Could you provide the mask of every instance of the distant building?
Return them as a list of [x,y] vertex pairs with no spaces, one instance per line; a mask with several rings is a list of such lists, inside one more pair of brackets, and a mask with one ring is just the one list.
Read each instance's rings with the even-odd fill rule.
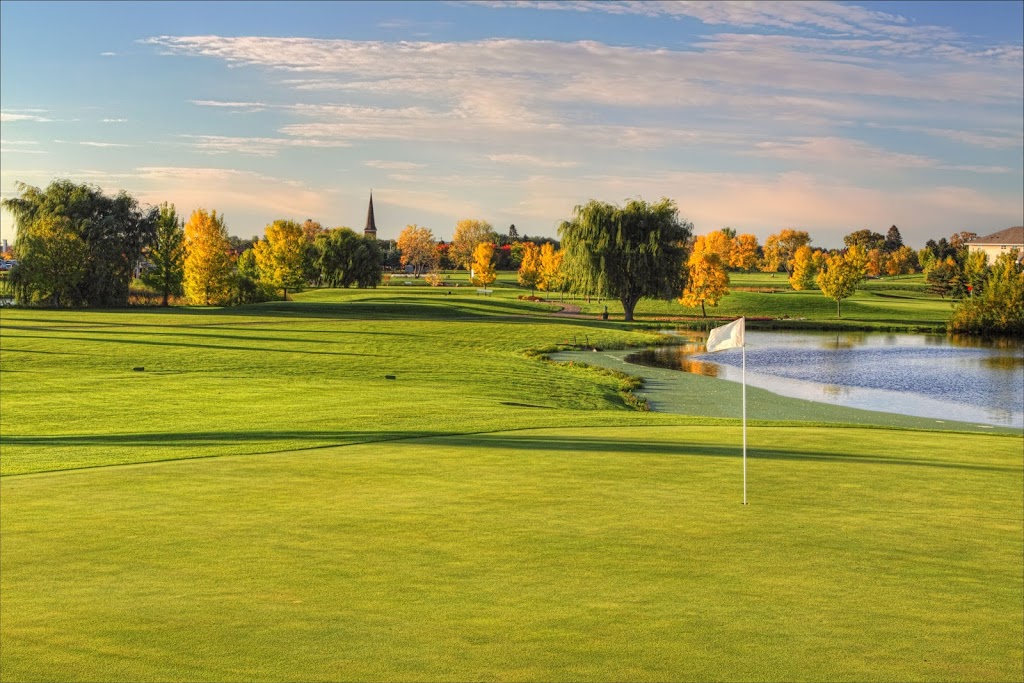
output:
[[375,220],[372,196],[372,190],[370,194],[368,213],[366,224],[364,231],[364,237],[376,239],[377,237],[377,229],[375,224]]
[[981,251],[986,253],[990,266],[1002,254],[1007,253],[1013,249],[1018,249],[1018,261],[1024,262],[1024,226],[1016,226],[986,236],[975,238],[967,243],[969,252]]
[[8,252],[10,247],[7,239],[3,239],[1,244],[0,245],[0,252]]

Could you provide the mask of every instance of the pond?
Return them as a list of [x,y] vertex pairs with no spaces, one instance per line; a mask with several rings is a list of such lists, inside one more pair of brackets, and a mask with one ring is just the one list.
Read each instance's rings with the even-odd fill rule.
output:
[[[935,335],[834,332],[766,332],[747,330],[747,383],[782,395],[844,406],[923,417],[1024,428],[1024,341],[1005,339],[993,341]],[[680,332],[688,341],[681,346],[650,349],[626,356],[626,362],[698,373],[736,382],[741,381],[741,351],[737,349],[710,354],[704,352],[704,335]]]

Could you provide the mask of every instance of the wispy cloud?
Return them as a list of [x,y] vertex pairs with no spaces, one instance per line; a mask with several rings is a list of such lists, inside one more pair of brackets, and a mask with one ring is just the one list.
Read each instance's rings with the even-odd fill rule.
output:
[[104,118],[100,120],[103,123],[124,123],[129,120],[126,118]]
[[579,166],[579,162],[575,161],[544,158],[531,155],[515,153],[509,153],[505,154],[492,154],[485,156],[489,160],[501,164],[532,167],[547,168],[570,168]]
[[118,55],[118,53],[114,52],[102,52],[101,51],[100,56],[109,57],[113,57]]
[[347,147],[351,144],[344,140],[321,140],[313,138],[234,137],[230,136],[198,135],[187,134],[180,136],[188,144],[198,151],[209,154],[239,153],[248,155],[269,157],[277,155],[282,149],[299,147],[310,148],[336,148]]
[[25,121],[34,122],[50,122],[54,120],[51,118],[34,113],[28,113],[34,110],[21,110],[15,111],[9,110],[7,111],[0,111],[0,122],[6,122],[4,123]]
[[872,168],[911,168],[962,171],[981,173],[1007,173],[1012,171],[1007,167],[991,166],[950,164],[922,155],[894,152],[855,140],[835,137],[807,137],[758,143],[744,154],[833,165],[839,163],[849,166],[853,165]]
[[17,154],[49,154],[50,152],[44,150],[34,149],[39,144],[37,141],[23,140],[16,140],[0,139],[0,152],[8,154],[14,153]]
[[364,166],[385,170],[405,171],[426,168],[425,164],[415,162],[403,161],[373,160],[364,161]]

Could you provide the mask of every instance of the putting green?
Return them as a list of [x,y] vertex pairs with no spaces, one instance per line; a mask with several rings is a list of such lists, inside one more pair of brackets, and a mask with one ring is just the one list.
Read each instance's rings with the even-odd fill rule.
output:
[[407,440],[296,452],[145,464],[7,477],[0,481],[3,526],[0,581],[3,595],[0,660],[4,680],[1021,680],[1024,591],[1022,442],[1012,437],[864,429],[760,427],[750,429],[750,506],[742,506],[737,426],[551,428]]

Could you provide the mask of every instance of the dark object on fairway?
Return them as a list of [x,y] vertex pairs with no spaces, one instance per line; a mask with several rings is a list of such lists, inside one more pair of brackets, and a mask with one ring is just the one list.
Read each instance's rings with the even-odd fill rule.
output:
[[142,372],[144,371],[144,367],[135,367],[134,366],[133,371],[138,372]]
[[385,379],[390,380],[396,380],[396,376],[394,375],[387,375],[386,374]]
[[607,306],[605,306],[602,315],[602,319],[607,321],[609,316]]

